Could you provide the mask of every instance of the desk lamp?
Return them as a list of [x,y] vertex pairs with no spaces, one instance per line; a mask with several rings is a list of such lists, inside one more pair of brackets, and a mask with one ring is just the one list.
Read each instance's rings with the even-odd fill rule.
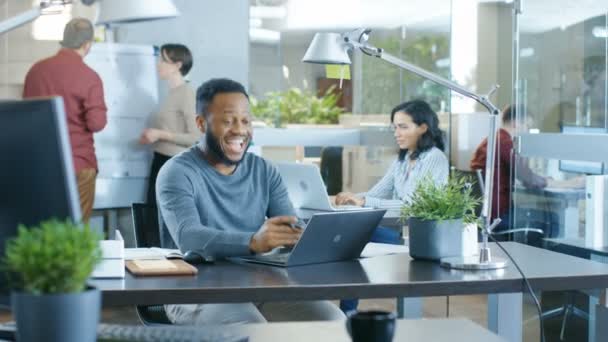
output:
[[494,174],[497,122],[500,111],[488,98],[498,89],[498,84],[493,87],[487,95],[478,95],[453,82],[400,59],[387,53],[382,49],[370,45],[368,41],[371,30],[366,28],[361,28],[345,33],[316,33],[303,58],[302,62],[322,64],[352,64],[347,51],[357,49],[366,55],[379,58],[389,63],[416,74],[454,91],[481,104],[488,110],[490,117],[487,155],[485,168],[486,182],[484,189],[483,206],[481,218],[482,222],[482,245],[479,252],[479,256],[463,257],[454,257],[441,259],[441,265],[447,268],[475,270],[497,269],[506,267],[507,261],[501,258],[492,258],[490,249],[488,245],[488,238],[492,231],[500,222],[499,218],[491,221],[491,203]]
[[41,1],[39,5],[31,9],[8,19],[4,20],[0,22],[0,34],[7,32],[32,21],[42,15],[49,14],[53,14],[57,13],[57,6],[61,6],[69,4],[73,1],[69,0],[47,0],[45,1]]

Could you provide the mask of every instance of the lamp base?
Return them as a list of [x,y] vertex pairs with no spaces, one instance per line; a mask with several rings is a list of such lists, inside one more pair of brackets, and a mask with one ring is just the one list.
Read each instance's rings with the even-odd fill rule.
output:
[[500,258],[493,258],[488,261],[481,262],[478,254],[473,256],[441,258],[440,263],[441,267],[453,269],[470,270],[488,270],[505,268],[508,265],[507,260]]

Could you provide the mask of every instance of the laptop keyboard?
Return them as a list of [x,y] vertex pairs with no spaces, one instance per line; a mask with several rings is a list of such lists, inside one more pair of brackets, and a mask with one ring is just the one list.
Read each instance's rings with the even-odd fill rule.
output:
[[257,259],[281,263],[286,263],[290,255],[290,253],[283,253],[279,254],[263,255],[256,256]]
[[98,325],[98,341],[118,341],[159,342],[163,341],[178,342],[218,342],[222,341],[231,342],[244,342],[248,341],[248,337],[224,330],[222,331],[217,328],[201,328],[178,326],[143,326],[104,324]]

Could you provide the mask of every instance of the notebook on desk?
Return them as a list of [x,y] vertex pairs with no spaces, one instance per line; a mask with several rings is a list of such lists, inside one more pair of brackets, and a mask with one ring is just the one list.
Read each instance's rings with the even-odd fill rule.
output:
[[126,268],[135,276],[163,276],[186,275],[196,275],[198,271],[197,268],[189,264],[182,260],[164,260],[166,259],[152,260],[130,260],[125,263]]
[[319,170],[317,166],[312,164],[290,163],[277,163],[276,165],[289,194],[290,199],[295,208],[312,209],[322,211],[368,210],[369,208],[351,205],[333,205],[330,200],[324,183]]
[[378,210],[371,209],[363,211],[354,211],[317,213],[312,216],[305,228],[298,243],[290,249],[279,249],[273,253],[241,257],[236,259],[257,263],[286,267],[320,263],[334,262],[358,258],[386,211],[385,209]]

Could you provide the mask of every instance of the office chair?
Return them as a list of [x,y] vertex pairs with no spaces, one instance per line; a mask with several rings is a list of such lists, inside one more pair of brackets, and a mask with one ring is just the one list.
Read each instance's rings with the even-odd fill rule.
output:
[[[505,230],[493,234],[509,234],[519,232],[524,232],[524,243],[528,243],[529,238],[527,234],[531,232],[543,235],[553,236],[553,232],[552,225],[557,223],[556,219],[547,218],[547,215],[539,214],[531,210],[529,209],[524,211],[523,220],[526,227]],[[565,299],[565,303],[560,307],[546,311],[542,313],[540,319],[545,320],[563,315],[560,333],[560,340],[564,341],[565,329],[568,319],[571,315],[588,320],[590,316],[586,312],[580,309],[575,306],[575,296],[577,291],[567,291],[564,293]],[[482,193],[484,188],[483,177],[481,170],[476,170],[478,182]],[[515,217],[515,213],[512,213],[513,223],[514,226],[518,226],[522,223],[520,217]],[[541,226],[545,229],[529,228],[532,226]]]
[[321,151],[320,172],[323,180],[327,188],[328,195],[332,196],[342,191],[342,157],[343,147],[339,146],[329,146],[323,148]]
[[[542,229],[530,227],[530,222],[526,222],[526,227],[518,228],[513,228],[500,231],[496,232],[492,232],[492,236],[501,235],[506,235],[521,232],[525,233],[526,239],[527,240],[528,233],[537,233],[543,235],[545,234],[545,231]],[[483,174],[481,169],[477,169],[476,172],[478,187],[482,196],[483,196],[485,187]],[[527,215],[528,218],[531,215]],[[478,209],[481,210],[481,207]],[[513,215],[510,216],[513,217]],[[515,222],[514,223],[515,226]]]
[[[131,207],[136,247],[141,248],[160,246],[160,237],[157,207],[142,203],[132,203]],[[172,324],[167,316],[163,305],[137,305],[136,311],[139,318],[144,325],[155,325]]]
[[564,294],[564,304],[560,307],[543,312],[540,319],[546,320],[563,315],[560,333],[560,340],[563,341],[564,339],[566,325],[569,317],[573,316],[581,318],[585,320],[589,320],[589,314],[583,310],[580,309],[575,306],[575,296],[577,291],[566,291]]

